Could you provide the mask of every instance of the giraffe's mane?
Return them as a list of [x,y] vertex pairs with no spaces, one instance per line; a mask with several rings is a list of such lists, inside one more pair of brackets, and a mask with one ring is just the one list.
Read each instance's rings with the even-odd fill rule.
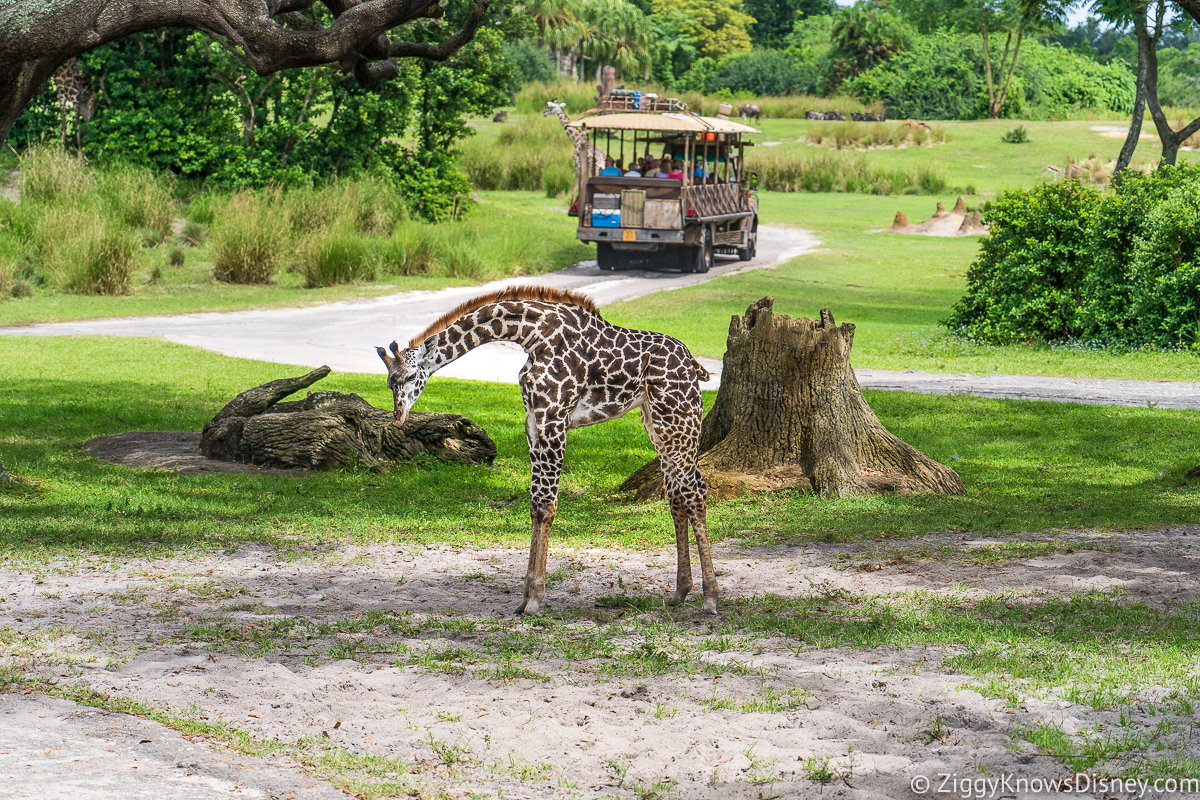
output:
[[461,317],[492,303],[528,301],[575,306],[599,316],[600,312],[594,301],[586,295],[573,291],[537,285],[517,285],[498,290],[467,300],[444,314],[424,330],[409,341],[408,345],[410,349],[417,347],[428,338],[446,329]]

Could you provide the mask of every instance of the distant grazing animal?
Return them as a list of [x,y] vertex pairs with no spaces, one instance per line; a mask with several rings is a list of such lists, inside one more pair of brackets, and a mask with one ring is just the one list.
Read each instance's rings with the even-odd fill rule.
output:
[[744,119],[753,118],[756,124],[758,123],[762,112],[759,105],[751,103],[747,103],[740,108],[738,113]]
[[507,117],[507,111],[503,110],[499,110],[493,117],[492,121],[495,123],[502,123],[506,121]]
[[835,111],[825,111],[824,114],[824,120],[832,120],[845,121],[845,116],[839,112]]
[[706,528],[706,486],[697,464],[703,407],[699,383],[710,376],[682,342],[659,333],[615,327],[603,319],[594,302],[586,295],[548,287],[523,285],[503,289],[469,300],[441,317],[400,349],[396,342],[376,350],[388,369],[387,385],[394,394],[395,425],[403,425],[431,375],[479,345],[495,341],[517,342],[529,356],[518,377],[525,406],[525,425],[532,466],[531,495],[531,542],[523,598],[515,613],[537,614],[544,599],[549,536],[555,513],[568,430],[619,418],[636,407],[660,460],[668,503],[676,531],[677,579],[672,604],[681,603],[693,587],[688,541],[688,523],[694,532],[702,570],[703,612],[716,614],[717,586]]
[[931,127],[927,124],[921,121],[910,119],[906,119],[902,124],[907,126],[914,131],[919,130],[923,130],[927,132],[931,132]]
[[879,122],[884,122],[887,120],[886,113],[881,112],[873,115],[872,114],[874,121]]
[[810,110],[806,112],[806,119],[813,120],[824,120],[825,116],[822,112],[818,112]]
[[851,112],[851,120],[856,121],[869,121],[873,120],[873,115],[864,114],[855,112]]

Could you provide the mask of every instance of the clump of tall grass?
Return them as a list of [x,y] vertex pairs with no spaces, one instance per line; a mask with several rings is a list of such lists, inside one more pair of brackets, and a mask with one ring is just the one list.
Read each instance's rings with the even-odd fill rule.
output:
[[291,227],[297,234],[305,235],[344,221],[360,233],[386,236],[397,222],[409,218],[403,199],[393,187],[380,180],[372,178],[361,178],[356,180],[338,181],[319,187],[305,187],[288,191],[282,198],[282,207]]
[[185,222],[180,231],[179,236],[180,243],[193,247],[197,247],[207,242],[209,238],[209,230],[207,225],[203,223],[189,220]]
[[100,198],[113,217],[120,219],[126,226],[155,232],[160,242],[170,230],[175,216],[174,202],[170,177],[157,177],[149,169],[129,166],[118,166],[98,172],[98,190]]
[[574,182],[571,142],[557,119],[532,116],[523,118],[502,130],[497,140],[487,140],[482,137],[473,137],[462,143],[459,154],[459,165],[475,187],[484,190],[507,190],[546,191],[549,197],[569,190]]
[[315,233],[300,248],[299,272],[304,276],[306,288],[315,288],[372,279],[374,275],[372,246],[350,223],[342,222]]
[[128,291],[138,247],[137,237],[122,222],[109,218],[95,210],[53,206],[38,221],[36,235],[41,271],[56,289],[69,293],[115,295]]
[[225,282],[244,284],[264,284],[270,282],[282,261],[290,241],[278,201],[278,195],[269,196],[259,193],[242,192],[231,197],[222,214],[213,226],[210,251],[214,277]]
[[499,230],[472,221],[451,226],[410,222],[398,226],[391,237],[381,247],[382,268],[385,272],[397,275],[434,275],[459,278],[493,278],[542,273],[561,265],[554,253],[547,249],[539,231],[518,225],[507,226]]
[[19,167],[22,173],[20,192],[23,200],[46,204],[59,203],[71,203],[95,190],[95,175],[89,170],[83,157],[68,152],[60,145],[43,145],[28,148],[19,159]]
[[864,156],[850,157],[832,153],[805,155],[769,151],[764,153],[756,152],[747,158],[747,171],[758,173],[758,187],[764,190],[787,192],[856,192],[881,195],[911,193],[934,194],[943,192],[947,184],[944,176],[936,166],[925,165],[908,169],[877,169]]

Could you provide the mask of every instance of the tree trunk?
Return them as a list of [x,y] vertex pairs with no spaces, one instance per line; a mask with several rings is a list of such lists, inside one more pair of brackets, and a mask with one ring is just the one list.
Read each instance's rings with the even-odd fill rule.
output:
[[467,418],[458,415],[414,412],[403,427],[394,426],[394,411],[375,408],[357,395],[334,392],[309,393],[303,401],[279,402],[285,397],[309,386],[329,374],[329,367],[322,367],[304,376],[274,381],[239,394],[205,425],[201,440],[201,453],[208,458],[282,468],[318,468],[334,465],[348,467],[380,467],[391,461],[407,461],[425,455],[456,463],[491,463],[496,455],[496,446],[484,431]]
[[[714,407],[702,423],[700,468],[712,494],[722,498],[792,487],[824,495],[933,492],[963,494],[963,485],[957,473],[920,453],[885,429],[866,403],[849,362],[854,330],[853,324],[836,325],[828,310],[821,310],[821,320],[795,319],[773,313],[773,298],[766,297],[750,307],[744,317],[732,317],[720,388]],[[662,495],[662,481],[657,460],[632,474],[621,486],[645,499]]]
[[1117,159],[1113,175],[1115,181],[1120,181],[1122,172],[1128,168],[1139,141],[1144,117],[1146,101],[1146,77],[1148,66],[1148,58],[1139,39],[1135,89],[1135,100],[1129,132]]

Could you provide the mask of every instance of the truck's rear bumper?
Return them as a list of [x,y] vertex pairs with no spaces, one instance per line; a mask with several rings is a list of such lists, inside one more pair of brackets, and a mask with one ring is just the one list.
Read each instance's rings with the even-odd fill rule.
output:
[[690,243],[691,236],[687,236],[687,230],[672,230],[629,228],[602,228],[581,226],[577,230],[577,239],[581,241],[594,242],[625,243],[654,244],[679,244]]

